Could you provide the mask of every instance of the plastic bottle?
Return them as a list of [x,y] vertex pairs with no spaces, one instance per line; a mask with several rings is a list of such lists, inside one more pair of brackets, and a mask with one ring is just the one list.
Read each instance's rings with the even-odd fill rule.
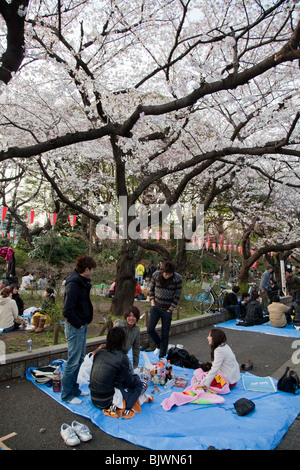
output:
[[61,371],[57,370],[53,372],[53,391],[56,392],[61,392],[61,383],[62,375]]
[[170,361],[169,359],[165,367],[165,381],[167,382],[172,379],[172,366],[170,362]]

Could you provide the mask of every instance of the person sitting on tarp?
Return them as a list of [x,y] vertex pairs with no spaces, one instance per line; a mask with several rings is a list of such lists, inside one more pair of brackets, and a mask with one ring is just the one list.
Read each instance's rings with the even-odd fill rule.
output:
[[18,285],[14,284],[9,285],[9,289],[11,293],[11,298],[16,301],[16,302],[18,309],[18,313],[21,317],[23,315],[24,309],[24,304],[23,300],[20,296],[19,293],[19,289]]
[[27,270],[24,274],[24,275],[22,278],[20,289],[23,290],[29,289],[32,287],[32,283],[34,280],[34,276],[30,273]]
[[138,308],[134,306],[129,306],[125,311],[124,316],[124,320],[116,320],[113,326],[118,326],[123,328],[125,332],[126,336],[126,341],[125,346],[123,349],[126,355],[132,348],[133,368],[138,367],[140,354],[140,328],[136,324],[140,317],[140,312]]
[[283,298],[284,294],[279,284],[273,280],[271,278],[270,282],[271,286],[271,301],[276,294],[278,296]]
[[113,402],[115,391],[115,387],[121,391],[126,404],[122,417],[127,418],[134,416],[134,412],[132,409],[139,397],[146,390],[147,382],[142,381],[138,375],[132,373],[131,365],[127,355],[123,352],[126,342],[126,335],[124,329],[120,327],[113,327],[108,333],[105,347],[96,350],[91,371],[89,387],[91,391],[91,399],[93,404],[98,408],[104,410],[104,414],[114,417],[118,417],[116,405]]
[[26,322],[23,318],[18,315],[18,308],[16,302],[11,297],[11,291],[6,287],[1,290],[0,299],[0,330],[3,330],[4,333],[6,333],[19,329],[21,325],[24,327],[26,326]]
[[245,326],[249,326],[260,325],[269,321],[269,316],[265,316],[263,312],[263,310],[260,300],[259,302],[260,297],[258,293],[254,293],[251,297],[249,302],[246,308],[246,319],[243,321],[238,321],[238,325]]
[[271,326],[280,328],[284,327],[288,324],[292,324],[292,319],[290,314],[291,308],[281,303],[280,304],[280,299],[278,295],[274,295],[272,299],[272,303],[267,307],[268,309]]
[[142,291],[142,289],[140,285],[136,279],[136,283],[135,294],[134,296],[136,300],[145,300],[146,298]]
[[300,277],[295,275],[292,270],[293,269],[287,268],[285,272],[286,278],[286,285],[288,294],[293,296],[293,301],[295,301],[299,296],[300,298]]
[[235,316],[235,318],[239,319],[241,315],[240,307],[238,303],[237,293],[238,293],[240,289],[239,286],[233,286],[232,291],[227,293],[224,298],[223,304],[223,308],[230,311],[234,312]]
[[31,322],[33,326],[32,332],[39,333],[43,332],[45,327],[51,323],[51,312],[55,303],[54,289],[50,288],[46,288],[43,295],[45,297],[41,308],[34,313]]
[[201,382],[201,386],[210,387],[214,382],[215,377],[220,374],[229,382],[230,388],[234,387],[240,378],[240,367],[232,350],[226,342],[227,340],[225,333],[220,328],[212,328],[210,331],[207,339],[211,349],[211,355],[212,365],[210,370],[203,380]]
[[247,292],[243,292],[245,293],[242,293],[241,299],[238,303],[240,308],[240,318],[241,320],[245,320],[246,316],[246,308],[250,300],[250,294]]
[[294,315],[293,322],[293,324],[294,328],[299,329],[300,329],[300,295],[297,300],[292,304],[292,315]]

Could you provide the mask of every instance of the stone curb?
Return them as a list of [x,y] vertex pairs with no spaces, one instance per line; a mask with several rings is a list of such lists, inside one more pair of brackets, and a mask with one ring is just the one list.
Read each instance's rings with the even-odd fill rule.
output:
[[[40,367],[48,365],[53,361],[59,359],[67,359],[67,343],[55,345],[33,350],[30,353],[26,351],[17,353],[9,354],[4,357],[2,361],[0,356],[0,382],[20,377],[24,377],[29,367]],[[207,313],[199,316],[181,320],[176,320],[171,323],[170,336],[174,336],[229,320],[233,318],[233,314],[226,311],[225,312]],[[95,350],[100,344],[104,344],[106,340],[106,336],[99,336],[93,338],[87,339],[86,352],[88,353]],[[146,327],[140,329],[141,337],[141,344],[149,340]],[[156,330],[161,330],[159,325]]]

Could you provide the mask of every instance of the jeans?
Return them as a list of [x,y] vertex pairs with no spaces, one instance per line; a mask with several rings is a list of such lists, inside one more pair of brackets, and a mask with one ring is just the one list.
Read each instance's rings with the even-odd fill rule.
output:
[[125,405],[126,409],[132,409],[132,408],[141,394],[141,392],[143,388],[143,384],[139,377],[137,375],[133,375],[135,382],[134,386],[132,387],[128,387],[123,383],[118,384],[114,385],[120,390],[125,401]]
[[228,305],[230,306],[225,306],[226,310],[231,311],[235,314],[235,318],[238,319],[242,318],[241,317],[241,310],[239,305]]
[[69,402],[75,397],[79,397],[80,393],[79,386],[77,382],[77,378],[81,364],[84,360],[86,353],[87,324],[78,330],[69,323],[65,323],[65,335],[68,342],[68,357],[63,374],[62,383],[62,392],[61,397],[62,401]]
[[[150,313],[147,327],[147,331],[149,336],[154,342],[160,350],[159,358],[166,356],[169,339],[169,334],[172,318],[172,313],[160,308],[156,306],[152,306],[150,309]],[[161,320],[161,337],[156,333],[155,328],[159,320]]]

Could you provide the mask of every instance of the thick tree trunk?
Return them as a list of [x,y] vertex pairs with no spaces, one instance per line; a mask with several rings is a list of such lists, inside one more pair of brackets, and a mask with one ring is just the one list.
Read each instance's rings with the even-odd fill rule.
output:
[[116,288],[114,297],[112,300],[111,313],[117,316],[123,316],[124,312],[126,308],[133,305],[134,299],[136,281],[135,280],[135,256],[137,253],[137,241],[133,240],[124,240],[120,256],[117,263],[117,267]]
[[248,282],[249,276],[249,270],[252,264],[250,264],[246,261],[248,260],[244,260],[241,267],[239,274],[238,280],[238,284],[243,284]]
[[186,245],[185,239],[183,239],[179,245],[176,262],[176,271],[181,274],[185,272],[187,265],[187,253],[185,245]]

